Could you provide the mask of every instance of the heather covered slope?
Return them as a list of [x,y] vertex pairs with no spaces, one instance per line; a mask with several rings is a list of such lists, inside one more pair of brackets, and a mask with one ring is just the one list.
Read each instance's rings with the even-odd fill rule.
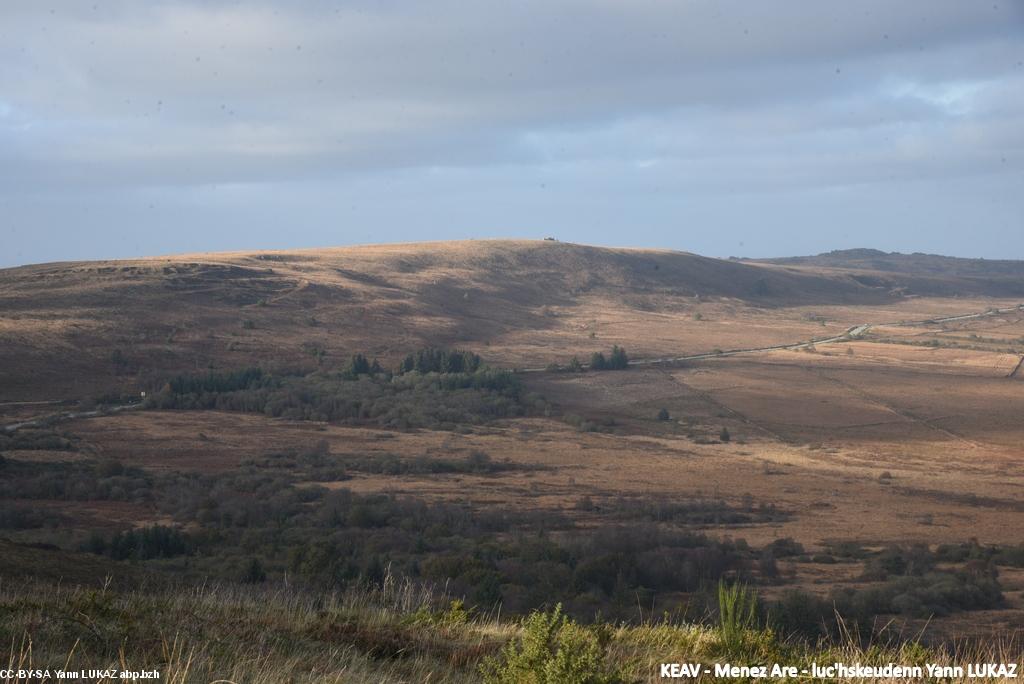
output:
[[873,249],[848,249],[829,252],[812,256],[791,257],[749,261],[744,263],[757,263],[825,269],[838,276],[845,271],[874,272],[874,281],[867,275],[854,276],[859,282],[905,288],[904,293],[947,296],[981,295],[1000,297],[1012,297],[1024,294],[1024,261],[962,258],[920,253],[905,254],[896,252],[888,253]]
[[[259,587],[210,583],[199,587],[150,587],[122,592],[105,585],[82,586],[5,581],[0,590],[0,662],[13,669],[123,670],[160,671],[160,680],[182,684],[217,681],[266,683],[289,682],[486,682],[490,684],[519,684],[523,682],[601,682],[620,684],[662,681],[662,663],[699,663],[710,669],[721,663],[757,668],[775,663],[809,670],[812,663],[858,665],[881,668],[891,663],[906,667],[991,662],[1019,665],[1019,646],[1011,638],[949,648],[927,648],[915,642],[863,645],[853,638],[815,643],[781,639],[756,617],[745,619],[743,593],[738,604],[725,595],[720,599],[719,616],[705,624],[688,623],[668,616],[636,625],[600,622],[586,626],[564,617],[557,608],[519,620],[480,614],[457,601],[446,605],[415,586],[399,583],[376,589],[312,594],[283,586]],[[834,682],[921,681],[922,677],[854,677],[839,675]],[[754,681],[758,676],[739,672],[736,677],[704,676],[700,681]],[[999,678],[954,676],[941,681],[989,682]],[[763,681],[792,681],[767,673]],[[119,678],[95,677],[86,681],[111,682]]]
[[697,296],[745,299],[769,306],[818,301],[876,301],[887,296],[853,281],[738,264],[678,252],[605,249],[542,241],[488,241],[377,246],[307,251],[211,254],[123,261],[43,264],[0,271],[0,380],[6,400],[82,396],[97,388],[107,391],[138,386],[128,378],[140,371],[156,373],[287,360],[307,364],[320,348],[343,355],[359,350],[389,359],[424,345],[484,345],[508,333],[552,328],[551,306],[570,310],[585,300],[632,308],[626,297],[642,296],[654,309]]
[[303,366],[338,362],[359,351],[391,363],[413,349],[429,345],[469,347],[500,365],[529,367],[567,359],[595,338],[626,345],[639,354],[678,353],[682,346],[701,350],[791,341],[774,333],[775,324],[720,327],[705,322],[699,340],[681,323],[700,316],[699,303],[720,303],[708,318],[727,319],[816,306],[882,306],[905,301],[903,294],[968,294],[977,289],[977,278],[936,278],[743,263],[674,251],[600,248],[549,241],[506,241],[499,240],[402,244],[299,251],[204,254],[117,261],[55,263],[0,270],[0,401],[79,399],[111,392],[137,393],[151,377],[206,368],[235,368],[256,364]]

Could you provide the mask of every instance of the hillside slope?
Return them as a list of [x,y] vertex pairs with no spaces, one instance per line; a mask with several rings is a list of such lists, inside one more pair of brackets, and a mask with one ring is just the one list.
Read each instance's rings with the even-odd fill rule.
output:
[[[875,272],[877,283],[895,285],[900,280],[924,294],[954,295],[975,294],[1000,297],[1024,295],[1024,261],[962,258],[920,253],[906,254],[896,252],[888,253],[873,249],[848,249],[829,252],[816,255],[747,261],[746,263],[770,264],[835,270]],[[871,284],[861,275],[858,280]]]
[[[585,316],[614,308],[620,320],[631,311],[677,312],[686,301],[720,299],[760,308],[837,304],[876,304],[899,300],[899,291],[947,293],[974,285],[950,280],[871,276],[768,264],[739,263],[675,251],[601,248],[548,241],[505,241],[499,240],[403,244],[279,252],[244,252],[188,255],[116,261],[55,263],[0,270],[0,401],[81,397],[107,391],[137,391],[147,378],[171,372],[262,363],[314,364],[326,352],[340,359],[358,350],[388,361],[424,345],[462,345],[483,349],[503,336],[564,326],[552,316],[569,316],[586,302]],[[514,365],[537,363],[536,352],[518,347],[502,355],[500,361]]]

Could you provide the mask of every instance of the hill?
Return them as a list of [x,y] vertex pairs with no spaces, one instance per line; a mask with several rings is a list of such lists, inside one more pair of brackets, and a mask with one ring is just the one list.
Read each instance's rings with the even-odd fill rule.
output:
[[[525,664],[508,643],[525,642],[557,604],[575,621],[564,656],[587,660],[627,682],[653,679],[661,662],[792,662],[867,657],[845,634],[893,646],[880,657],[899,662],[950,658],[942,643],[998,643],[999,659],[1019,659],[1024,596],[1024,550],[1018,536],[1024,316],[1022,300],[971,295],[1014,283],[1003,275],[932,275],[805,264],[749,263],[668,251],[609,249],[550,242],[489,241],[201,255],[32,266],[0,271],[0,612],[16,616],[0,636],[15,646],[8,659],[32,658],[91,667],[127,655],[139,666],[166,666],[173,681],[385,680],[478,681],[482,666],[500,681],[519,681],[548,658]],[[761,605],[755,630],[737,630],[721,621],[739,613],[714,596],[719,582],[755,587]],[[616,346],[629,349],[627,366],[595,363]],[[409,592],[422,583],[446,592],[432,601]],[[174,672],[172,653],[184,654],[188,676]],[[44,596],[25,610],[24,596]]]
[[805,256],[758,260],[752,260],[747,263],[761,263],[791,266],[807,266],[821,268],[872,271],[909,276],[920,276],[930,278],[961,279],[955,284],[964,290],[996,296],[1015,296],[1024,291],[1024,261],[961,258],[921,253],[906,254],[895,252],[888,253],[873,249],[857,249],[837,250],[812,256]]
[[[383,245],[312,250],[202,254],[115,261],[53,263],[0,270],[0,401],[79,398],[113,392],[138,392],[148,379],[174,372],[269,363],[316,364],[327,354],[340,359],[359,351],[391,363],[411,350],[428,345],[468,346],[510,366],[546,363],[554,352],[550,341],[524,342],[524,334],[586,328],[604,312],[614,311],[620,321],[642,312],[678,313],[696,301],[717,300],[763,309],[831,304],[864,305],[898,301],[906,294],[1006,294],[1024,290],[1024,282],[1002,276],[961,278],[844,271],[805,264],[786,266],[715,259],[676,251],[602,248],[549,241],[496,240]],[[638,343],[636,327],[619,342]]]
[[[666,663],[742,664],[750,670],[716,677],[714,681],[766,679],[772,662],[807,670],[814,663],[862,663],[879,669],[876,677],[857,677],[841,673],[829,679],[840,682],[893,681],[882,669],[888,664],[924,669],[923,662],[948,667],[966,662],[1014,662],[1005,656],[1015,646],[1009,638],[981,644],[926,648],[917,643],[860,645],[851,637],[814,644],[781,639],[755,615],[745,618],[742,607],[752,605],[745,593],[738,593],[737,616],[724,613],[717,624],[693,624],[670,616],[633,625],[606,622],[584,625],[555,610],[535,613],[520,621],[468,609],[458,600],[445,605],[423,588],[407,583],[387,584],[381,589],[312,594],[284,586],[258,587],[213,583],[191,588],[159,587],[120,591],[101,584],[83,587],[23,580],[0,587],[0,614],[11,616],[0,627],[0,637],[12,646],[8,657],[11,669],[40,667],[38,663],[59,663],[67,670],[159,671],[161,679],[176,682],[242,681],[253,682],[485,682],[489,684],[518,684],[522,682],[605,682],[616,684],[662,681]],[[992,682],[1001,678],[991,673],[980,676],[952,676],[943,681]],[[924,676],[909,676],[898,681],[920,681]],[[39,614],[57,616],[41,620]]]
[[722,261],[679,252],[595,248],[547,241],[485,241],[374,246],[301,251],[207,254],[119,261],[55,263],[0,270],[0,380],[7,399],[48,398],[57,395],[81,396],[94,388],[110,392],[126,384],[108,381],[111,374],[130,375],[137,369],[165,372],[278,360],[304,347],[306,363],[321,349],[363,351],[387,358],[427,344],[481,344],[510,331],[541,329],[552,325],[544,307],[574,307],[584,298],[620,300],[628,295],[730,297],[776,306],[805,302],[878,300],[886,295],[851,280]]

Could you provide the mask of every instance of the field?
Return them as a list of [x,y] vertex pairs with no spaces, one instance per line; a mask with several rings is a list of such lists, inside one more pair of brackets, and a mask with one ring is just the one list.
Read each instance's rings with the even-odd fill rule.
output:
[[[30,267],[0,273],[0,424],[43,418],[44,426],[10,431],[1,454],[26,488],[8,492],[7,509],[45,513],[45,522],[0,531],[12,544],[44,543],[85,557],[89,539],[156,527],[181,529],[196,550],[149,560],[110,560],[112,568],[197,579],[208,576],[247,581],[247,563],[259,561],[259,583],[377,582],[381,563],[437,583],[481,610],[522,614],[560,601],[583,622],[600,614],[635,624],[665,612],[700,622],[715,614],[706,590],[720,579],[739,579],[755,588],[768,613],[781,613],[793,592],[860,611],[864,632],[941,642],[1018,638],[1024,623],[1024,477],[1020,468],[1024,438],[1024,311],[999,280],[960,282],[955,275],[869,274],[810,265],[751,265],[662,252],[629,252],[532,243],[461,243],[277,254],[193,256],[168,260]],[[274,369],[292,397],[308,394],[307,382],[371,382],[334,377],[358,351],[393,369],[406,354],[428,345],[472,350],[491,368],[516,369],[514,407],[499,415],[467,398],[451,420],[395,423],[395,419],[301,420],[244,408],[247,395],[215,407],[160,409],[152,397],[169,397],[166,377],[227,372],[256,365]],[[352,568],[311,569],[309,554],[325,531],[352,549]],[[38,482],[94,468],[107,470],[88,493],[47,496]],[[564,367],[615,345],[626,348],[633,365],[624,370],[571,372]],[[951,592],[915,595],[900,582],[956,582],[962,593],[999,591],[971,604],[947,604]],[[249,522],[226,521],[212,500],[236,497]],[[325,522],[311,513],[320,506],[344,506],[347,522]],[[283,492],[280,513],[245,508]],[[409,509],[433,522],[413,530],[401,520]],[[685,549],[722,556],[714,570]],[[700,565],[691,582],[674,574],[687,563]],[[601,554],[601,546],[623,544],[619,561]],[[653,540],[631,548],[611,533]],[[547,589],[528,579],[548,566]],[[562,572],[575,593],[556,596]],[[281,531],[285,518],[309,533]],[[112,496],[104,476],[126,493]]]

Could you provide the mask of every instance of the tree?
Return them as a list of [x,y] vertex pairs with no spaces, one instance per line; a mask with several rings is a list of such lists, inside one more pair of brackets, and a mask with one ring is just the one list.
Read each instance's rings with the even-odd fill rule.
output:
[[602,352],[594,352],[591,357],[590,364],[590,369],[599,371],[607,369],[607,361]]
[[579,360],[577,356],[573,356],[569,364],[568,368],[570,372],[577,373],[583,372],[585,370],[582,364]]
[[253,584],[260,583],[266,580],[266,573],[258,558],[253,557],[250,560],[243,574],[241,579],[243,583]]
[[367,358],[362,354],[354,354],[351,359],[347,372],[354,376],[369,374],[371,371],[371,365]]
[[666,408],[661,408],[657,415],[657,420],[662,421],[668,421],[670,418],[670,414]]
[[628,367],[628,357],[624,348],[614,345],[609,358],[607,367],[610,369],[624,369]]
[[474,373],[481,368],[482,363],[480,357],[474,353],[462,350],[450,350],[429,348],[420,350],[413,354],[409,354],[403,361],[399,367],[399,374],[407,373],[414,370],[422,374],[431,373]]
[[723,427],[719,435],[720,442],[727,443],[731,441],[731,435],[729,431],[726,427]]

